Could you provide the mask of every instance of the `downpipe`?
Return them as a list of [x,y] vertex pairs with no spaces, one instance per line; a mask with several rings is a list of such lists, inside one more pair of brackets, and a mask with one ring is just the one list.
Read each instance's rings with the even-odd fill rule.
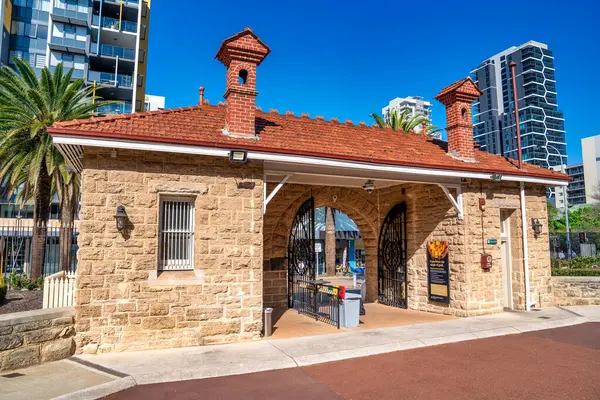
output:
[[529,264],[529,256],[528,243],[527,226],[526,209],[525,186],[524,182],[520,182],[520,194],[521,206],[522,228],[523,252],[523,257],[525,280],[525,299],[526,311],[531,311],[531,305],[535,306],[535,301],[531,301],[530,287]]

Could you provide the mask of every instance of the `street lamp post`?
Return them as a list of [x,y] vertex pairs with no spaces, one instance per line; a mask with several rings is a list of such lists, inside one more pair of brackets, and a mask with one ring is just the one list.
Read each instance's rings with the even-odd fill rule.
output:
[[[566,231],[567,239],[566,237],[567,250],[568,254],[567,256],[570,261],[571,257],[571,248],[570,229],[569,222],[568,203],[567,190],[567,186],[563,186],[563,191],[565,215]],[[566,174],[566,166],[563,160],[563,156],[556,147],[547,144],[544,148],[552,148],[557,154],[552,153],[551,155],[559,155],[561,162],[561,172]]]

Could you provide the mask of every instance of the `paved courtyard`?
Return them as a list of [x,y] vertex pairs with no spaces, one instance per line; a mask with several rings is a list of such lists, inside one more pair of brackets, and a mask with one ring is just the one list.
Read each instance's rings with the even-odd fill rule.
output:
[[384,328],[398,326],[419,324],[456,319],[453,317],[445,315],[397,308],[375,303],[365,303],[366,314],[360,317],[360,326],[353,328],[340,328],[339,331],[336,327],[315,320],[307,316],[299,314],[296,310],[290,309],[275,309],[273,313],[273,332],[270,339],[278,339],[339,333],[345,331],[350,332],[360,330]]
[[587,323],[567,327],[442,345],[310,366],[249,374],[170,383],[137,386],[106,397],[107,400],[164,399],[284,399],[288,400],[313,398],[344,399],[528,399],[600,399],[600,323]]

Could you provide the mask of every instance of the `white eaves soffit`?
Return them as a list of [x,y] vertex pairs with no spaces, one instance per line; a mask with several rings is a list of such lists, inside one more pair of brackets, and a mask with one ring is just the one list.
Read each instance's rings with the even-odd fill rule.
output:
[[[248,160],[260,160],[264,162],[266,176],[273,176],[273,181],[278,181],[277,177],[293,174],[288,183],[309,183],[311,176],[316,176],[320,179],[334,180],[338,185],[344,183],[338,180],[343,177],[355,180],[349,185],[354,186],[361,180],[369,179],[380,180],[380,184],[388,186],[395,184],[410,182],[438,184],[449,186],[460,184],[461,179],[473,179],[492,180],[492,173],[463,171],[392,165],[340,160],[328,158],[304,156],[262,152],[248,150]],[[78,137],[55,134],[52,140],[74,169],[81,171],[82,165],[83,147],[100,147],[118,150],[122,149],[204,155],[220,157],[229,157],[229,149],[178,144],[169,144],[101,138]],[[550,186],[568,186],[568,181],[525,176],[504,174],[501,181],[534,183]]]

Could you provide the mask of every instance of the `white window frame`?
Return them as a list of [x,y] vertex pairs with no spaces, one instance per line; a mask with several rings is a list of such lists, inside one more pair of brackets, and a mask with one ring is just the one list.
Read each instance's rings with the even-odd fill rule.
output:
[[195,218],[195,198],[191,197],[171,196],[161,196],[159,204],[159,250],[158,271],[167,271],[194,270],[194,240]]

